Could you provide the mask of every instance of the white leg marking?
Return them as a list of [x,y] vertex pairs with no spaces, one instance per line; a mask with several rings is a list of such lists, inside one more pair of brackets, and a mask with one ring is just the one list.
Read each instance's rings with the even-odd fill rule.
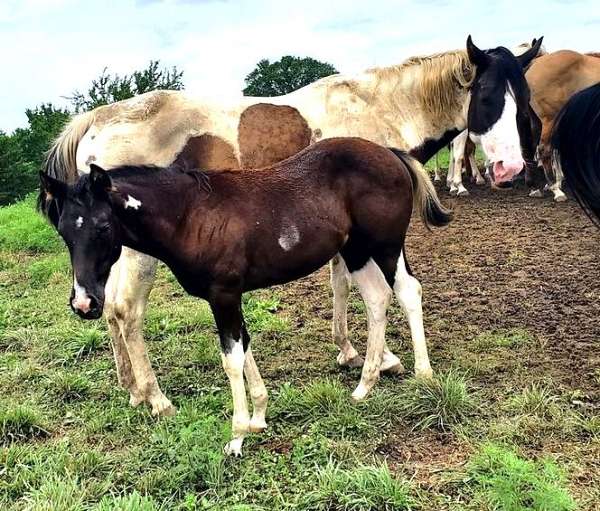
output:
[[338,254],[330,261],[331,279],[331,284],[333,292],[333,310],[332,333],[335,344],[339,347],[340,351],[337,357],[337,361],[340,366],[355,367],[359,367],[363,365],[364,361],[359,355],[348,339],[347,318],[347,307],[349,294],[351,287],[351,279],[345,263],[342,257]]
[[247,348],[245,359],[244,373],[248,384],[253,407],[253,414],[249,424],[249,432],[259,432],[264,431],[267,427],[266,418],[266,414],[268,398],[268,393],[252,354],[250,347]]
[[420,378],[428,378],[432,377],[432,371],[428,356],[423,324],[422,303],[422,289],[419,281],[408,273],[405,262],[403,250],[398,260],[397,269],[395,277],[394,291],[406,314],[410,329],[412,338],[415,362],[415,375]]
[[367,352],[360,382],[351,397],[356,401],[363,400],[379,378],[385,340],[385,330],[387,319],[387,309],[390,303],[392,293],[381,270],[373,260],[369,259],[366,265],[358,271],[352,273],[352,278],[357,285],[366,307],[368,320],[368,333]]
[[237,340],[232,343],[232,348],[230,352],[221,354],[223,367],[229,379],[233,398],[232,439],[224,448],[226,454],[237,456],[241,456],[242,452],[241,449],[244,438],[249,430],[250,424],[243,373],[245,361],[245,355],[241,340]]
[[485,180],[481,174],[476,162],[475,155],[470,153],[469,157],[469,161],[473,172],[473,176],[477,185],[483,185],[485,184]]

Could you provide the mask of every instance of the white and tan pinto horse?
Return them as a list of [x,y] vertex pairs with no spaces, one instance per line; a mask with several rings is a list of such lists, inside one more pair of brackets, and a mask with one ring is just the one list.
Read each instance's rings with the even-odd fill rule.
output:
[[[494,126],[506,110],[518,109],[524,118],[513,120],[511,138],[520,135],[524,148],[531,135],[524,126],[529,124],[523,105],[528,105],[529,96],[522,70],[534,53],[523,55],[519,61],[505,48],[481,51],[468,38],[467,49],[407,60],[401,65],[370,70],[355,76],[333,75],[287,95],[270,98],[241,98],[237,103],[227,104],[191,97],[182,92],[158,91],[99,108],[74,118],[57,140],[48,157],[46,171],[51,177],[73,182],[78,173],[87,173],[91,163],[110,168],[130,164],[167,166],[174,163],[203,169],[256,168],[284,159],[317,140],[339,136],[358,136],[386,146],[407,150],[421,162],[426,161],[468,125],[476,133],[495,135]],[[120,259],[113,267],[106,289],[105,311],[112,339],[119,381],[130,393],[130,404],[150,403],[153,415],[171,414],[175,409],[160,389],[148,358],[142,335],[142,327],[148,296],[154,281],[156,259],[125,249]],[[348,339],[346,312],[351,279],[340,257],[332,263],[332,283],[334,295],[333,337],[340,350],[338,361],[341,365],[360,365],[362,360]],[[430,377],[432,373],[425,342],[419,284],[414,304],[406,309],[415,353],[415,374],[421,377]],[[400,360],[385,347],[381,370],[402,371]],[[246,360],[246,373],[253,374],[257,369],[250,355]],[[497,155],[502,160],[522,159],[520,152]],[[72,300],[83,291],[75,285]],[[515,97],[506,98],[508,89],[516,91]],[[48,210],[53,204],[47,203],[41,207]]]

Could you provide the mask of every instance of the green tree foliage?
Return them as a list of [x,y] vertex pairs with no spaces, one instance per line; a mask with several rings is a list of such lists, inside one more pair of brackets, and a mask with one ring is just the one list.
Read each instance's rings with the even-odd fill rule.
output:
[[76,112],[88,111],[97,107],[133,97],[133,96],[154,90],[182,90],[184,86],[182,80],[184,71],[178,71],[175,66],[170,70],[159,67],[159,61],[151,61],[146,69],[139,71],[135,71],[130,75],[119,76],[118,74],[113,75],[109,74],[106,67],[100,76],[94,80],[86,93],[75,91],[72,96],[68,98],[71,102]]
[[260,97],[281,95],[289,93],[313,82],[318,79],[337,73],[336,69],[330,64],[318,61],[309,57],[304,58],[285,56],[278,61],[271,63],[266,59],[261,60],[256,67],[245,79],[246,86],[243,91],[243,95]]
[[[56,108],[51,104],[44,104],[26,111],[28,127],[16,129],[11,136],[0,131],[0,205],[7,204],[23,197],[38,188],[38,173],[42,166],[46,153],[69,119],[71,114],[68,110]],[[127,98],[156,89],[166,89],[179,90],[183,89],[182,74],[175,66],[171,70],[159,68],[159,61],[151,61],[147,68],[124,76],[110,75],[106,68],[98,78],[94,79],[86,94],[76,91],[70,99],[75,111],[80,112]]]
[[0,132],[0,205],[6,204],[22,197],[28,193],[36,189],[38,181],[38,172],[41,168],[45,154],[54,139],[60,132],[70,117],[69,112],[55,107],[51,104],[43,104],[37,108],[25,110],[28,121],[28,127],[16,129],[14,133],[10,136]]

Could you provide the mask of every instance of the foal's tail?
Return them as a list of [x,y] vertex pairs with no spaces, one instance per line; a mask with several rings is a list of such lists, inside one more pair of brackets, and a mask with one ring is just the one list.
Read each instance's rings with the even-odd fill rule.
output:
[[428,229],[432,226],[437,227],[442,227],[448,225],[452,218],[452,213],[441,204],[434,186],[428,174],[419,162],[404,152],[393,148],[389,148],[405,165],[409,172],[413,186],[413,200],[414,208],[420,213],[423,223]]
[[[77,175],[76,153],[78,144],[95,120],[95,110],[74,116],[54,142],[47,153],[44,165],[42,171],[52,177],[65,182],[72,182],[76,179]],[[42,193],[38,198],[38,209],[45,214],[46,205]]]
[[581,206],[596,225],[600,228],[600,82],[572,96],[559,113],[554,125],[551,141],[554,158],[560,165],[566,182]]

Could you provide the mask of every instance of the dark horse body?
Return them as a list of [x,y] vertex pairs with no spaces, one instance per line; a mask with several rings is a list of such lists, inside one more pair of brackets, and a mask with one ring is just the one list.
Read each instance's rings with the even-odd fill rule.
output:
[[551,137],[551,144],[554,156],[559,161],[566,182],[580,204],[596,225],[600,227],[600,82],[573,95],[560,111],[555,121]]
[[[209,301],[219,331],[224,367],[230,380],[234,401],[233,438],[227,450],[239,455],[245,433],[265,428],[266,391],[249,349],[249,338],[242,315],[241,296],[245,291],[287,282],[311,273],[339,253],[365,299],[369,323],[369,340],[361,382],[352,397],[362,400],[378,378],[384,346],[386,311],[394,291],[407,313],[413,339],[424,343],[421,306],[421,286],[409,271],[404,254],[404,242],[414,202],[428,224],[443,225],[450,221],[429,181],[405,154],[392,151],[362,139],[327,139],[274,166],[252,172],[203,172],[141,167],[117,168],[108,173],[96,166],[72,187],[42,174],[43,186],[50,216],[70,250],[74,276],[74,289],[71,299],[72,309],[85,319],[97,318],[102,314],[105,286],[112,264],[118,260],[123,245],[165,261],[187,292]],[[242,369],[246,375],[254,405],[254,416],[249,419]]]

